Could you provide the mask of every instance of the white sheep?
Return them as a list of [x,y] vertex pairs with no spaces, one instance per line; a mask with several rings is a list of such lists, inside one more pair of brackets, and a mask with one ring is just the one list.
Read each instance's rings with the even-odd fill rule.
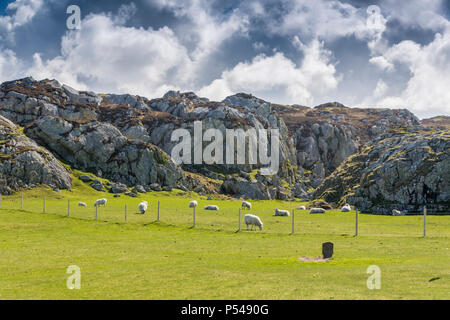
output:
[[78,206],[81,207],[87,207],[86,203],[80,202],[78,202]]
[[145,214],[145,213],[147,210],[148,206],[148,202],[146,201],[142,201],[138,206],[138,210],[139,210],[141,214]]
[[216,205],[207,205],[209,206],[205,206],[204,209],[205,210],[215,210],[215,211],[219,210],[219,207]]
[[349,204],[345,204],[341,209],[341,212],[350,212],[351,210],[351,206]]
[[106,206],[107,200],[106,198],[101,198],[103,199],[99,199],[94,203],[94,207],[98,207],[98,206],[102,205]]
[[398,210],[393,209],[395,210],[392,210],[392,215],[395,216],[401,216],[405,215],[400,211]]
[[306,210],[306,207],[305,206],[301,206],[297,209],[300,210]]
[[247,226],[247,230],[249,229],[249,225],[253,226],[252,227],[251,229],[252,231],[254,226],[255,226],[260,228],[261,232],[263,228],[263,224],[260,218],[257,216],[249,214],[246,214],[244,217],[244,221]]
[[326,211],[325,209],[321,208],[311,208],[310,210],[310,214],[319,213],[325,213]]
[[189,207],[189,208],[193,208],[198,206],[198,204],[196,200],[192,200],[191,202],[190,200]]
[[250,202],[246,201],[242,201],[242,208],[246,209],[244,208],[246,208],[250,210],[252,206]]
[[279,210],[277,207],[275,210],[275,216],[280,216],[289,217],[290,215],[289,211],[287,210]]

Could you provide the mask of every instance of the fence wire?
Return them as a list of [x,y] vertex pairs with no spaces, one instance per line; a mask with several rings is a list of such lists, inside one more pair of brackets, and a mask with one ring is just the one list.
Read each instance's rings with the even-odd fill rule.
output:
[[[95,207],[92,202],[85,202],[81,198],[61,196],[57,198],[47,198],[43,197],[23,198],[19,195],[1,197],[0,212],[4,210],[22,210],[36,213],[60,215],[80,219],[104,221],[117,223],[140,224],[157,223],[184,228],[192,228],[194,224],[194,210],[188,206],[190,200],[181,200],[176,203],[171,199],[162,197],[158,200],[150,199],[147,211],[143,215],[138,211],[138,204],[146,198],[117,198],[108,199],[106,206]],[[307,211],[298,210],[298,203],[293,202],[277,203],[271,203],[269,208],[267,202],[255,201],[251,210],[241,209],[241,232],[248,232],[244,220],[245,214],[250,213],[259,216],[263,222],[263,233],[290,234],[293,230],[295,234],[340,235],[352,236],[356,234],[356,215],[354,211],[347,213],[332,211],[322,214],[311,214]],[[422,236],[424,219],[421,215],[405,216],[385,216],[365,214],[358,214],[358,235],[375,236]],[[214,201],[200,200],[195,210],[195,228],[214,231],[236,232],[239,228],[239,217],[240,201]],[[450,219],[444,216],[426,215],[426,236],[450,236]],[[275,207],[281,206],[290,212],[290,217],[274,216]],[[205,205],[215,204],[219,206],[219,211],[204,210]],[[293,220],[292,215],[293,209],[295,209]]]

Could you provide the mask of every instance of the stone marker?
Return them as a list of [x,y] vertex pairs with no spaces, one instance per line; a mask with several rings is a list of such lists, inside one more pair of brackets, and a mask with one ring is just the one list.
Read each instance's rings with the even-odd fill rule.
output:
[[334,247],[333,243],[329,242],[326,242],[322,244],[322,248],[323,258],[326,259],[331,258],[333,255],[333,247]]

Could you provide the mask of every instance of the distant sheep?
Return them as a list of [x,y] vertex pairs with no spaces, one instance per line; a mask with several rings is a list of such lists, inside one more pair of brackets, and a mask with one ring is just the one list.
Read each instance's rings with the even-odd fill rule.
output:
[[297,209],[300,210],[306,210],[306,207],[305,206],[301,206]]
[[311,208],[310,210],[310,214],[321,213],[326,213],[326,210],[322,208]]
[[246,201],[242,201],[242,208],[252,209],[251,208],[252,206],[250,202]]
[[196,200],[192,200],[189,204],[189,208],[193,208],[198,206],[198,204]]
[[259,228],[262,232],[263,226],[263,224],[260,218],[257,216],[249,214],[246,214],[244,217],[244,221],[247,226],[247,230],[249,229],[249,225],[252,225],[251,229],[252,231],[254,226]]
[[102,206],[100,205],[106,206],[107,200],[108,199],[103,198],[102,199],[98,199],[94,204],[94,207]]
[[395,210],[392,210],[392,215],[395,216],[401,216],[405,215],[400,211],[398,210],[393,209]]
[[138,206],[138,210],[139,210],[141,214],[145,214],[145,213],[147,210],[148,206],[148,202],[146,201],[142,201]]
[[351,206],[349,204],[345,204],[341,209],[341,212],[350,212],[351,210]]
[[81,207],[87,207],[87,204],[82,202],[78,202],[78,206]]
[[205,206],[204,209],[205,210],[213,210],[218,211],[219,209],[220,208],[216,205],[207,205],[209,206]]
[[280,216],[289,217],[290,215],[289,211],[287,210],[279,210],[277,207],[275,210],[275,216]]

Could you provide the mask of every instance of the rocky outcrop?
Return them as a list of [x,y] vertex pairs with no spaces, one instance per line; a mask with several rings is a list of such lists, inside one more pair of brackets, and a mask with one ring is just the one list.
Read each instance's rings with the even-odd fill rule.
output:
[[129,139],[121,134],[120,130],[108,123],[94,122],[83,124],[72,122],[53,116],[43,116],[25,128],[26,135],[33,138],[79,170],[94,172],[100,177],[107,178],[113,181],[123,183],[129,186],[139,185],[149,185],[153,183],[158,183],[163,186],[175,187],[183,182],[183,172],[165,153],[154,145]]
[[393,209],[411,212],[420,212],[424,205],[434,212],[450,212],[450,130],[423,130],[398,130],[383,135],[344,162],[337,170],[330,175],[316,191],[314,197],[341,204],[348,202],[363,211],[382,214],[391,214]]
[[72,181],[69,173],[51,153],[39,146],[33,141],[20,132],[19,128],[6,118],[0,116],[0,194],[9,194],[18,189],[45,184],[58,189],[71,189]]
[[[101,177],[110,179],[114,183],[123,183],[128,189],[140,184],[146,190],[169,190],[173,188],[209,193],[220,191],[234,196],[252,199],[310,199],[313,191],[348,158],[357,153],[366,145],[393,127],[423,128],[418,119],[407,110],[373,109],[348,108],[338,103],[329,103],[312,108],[296,105],[291,106],[274,104],[244,93],[230,96],[220,102],[209,101],[190,92],[182,93],[171,90],[161,98],[151,100],[144,97],[131,95],[99,94],[76,90],[53,80],[35,81],[32,77],[3,83],[0,87],[0,114],[25,128],[24,133],[75,168],[91,172]],[[277,174],[273,176],[262,176],[259,172],[263,166],[259,161],[255,164],[203,164],[199,165],[189,164],[176,165],[169,155],[178,141],[172,141],[172,134],[176,129],[185,128],[194,138],[194,124],[197,120],[202,122],[202,135],[209,129],[218,129],[225,137],[227,129],[278,129],[280,133],[280,166]],[[106,186],[90,181],[94,188],[111,190],[111,186]],[[203,151],[210,141],[202,141]],[[224,138],[223,149],[227,150]],[[191,155],[195,149],[191,144]]]

